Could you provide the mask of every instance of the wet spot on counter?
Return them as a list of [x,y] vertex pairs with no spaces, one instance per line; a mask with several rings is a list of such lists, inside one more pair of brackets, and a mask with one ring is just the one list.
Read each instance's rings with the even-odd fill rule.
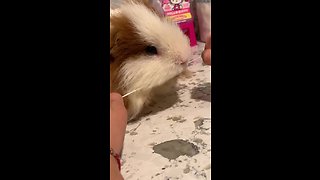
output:
[[199,148],[195,145],[187,141],[179,139],[175,139],[177,140],[172,140],[164,142],[154,146],[153,148],[154,152],[161,155],[169,160],[179,158],[177,157],[181,156],[185,155],[191,157],[199,153]]
[[203,84],[199,84],[196,88],[195,86],[191,91],[191,98],[194,99],[210,102],[211,102],[211,83],[201,83]]

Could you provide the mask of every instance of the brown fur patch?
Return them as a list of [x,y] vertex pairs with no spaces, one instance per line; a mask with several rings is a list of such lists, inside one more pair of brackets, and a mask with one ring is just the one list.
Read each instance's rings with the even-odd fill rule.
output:
[[110,18],[113,28],[113,33],[110,38],[110,56],[112,60],[110,63],[110,75],[112,88],[110,84],[110,89],[121,93],[122,88],[115,86],[119,84],[118,73],[121,65],[128,57],[132,57],[143,54],[146,48],[149,44],[142,39],[137,32],[135,28],[128,18],[122,15],[118,15]]
[[145,49],[148,45],[148,43],[142,40],[142,39],[136,31],[134,25],[130,22],[128,18],[122,15],[118,15],[120,16],[115,16],[110,19],[111,22],[114,28],[113,29],[114,34],[113,35],[110,40],[110,53],[113,57],[115,62],[124,60],[128,57],[131,57],[138,54],[141,54]]
[[[127,17],[121,14],[120,14],[110,17],[110,21],[112,25],[112,34],[110,34],[110,59],[111,57],[110,66],[110,92],[117,92],[123,95],[128,91],[122,87],[118,86],[120,82],[119,72],[121,65],[128,57],[132,57],[140,55],[144,53],[147,46],[152,45],[147,42],[143,40],[137,32],[134,26]],[[142,4],[152,11],[160,17],[163,15],[160,13],[150,5],[148,0],[125,0],[130,3]],[[129,105],[128,102],[128,98],[124,98],[124,103],[127,109]]]

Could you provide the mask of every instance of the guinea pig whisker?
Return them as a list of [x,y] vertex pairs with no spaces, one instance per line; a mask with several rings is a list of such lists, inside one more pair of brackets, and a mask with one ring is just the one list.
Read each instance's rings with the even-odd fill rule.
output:
[[141,89],[143,88],[139,88],[137,89],[136,89],[130,92],[125,94],[125,95],[122,96],[123,98]]

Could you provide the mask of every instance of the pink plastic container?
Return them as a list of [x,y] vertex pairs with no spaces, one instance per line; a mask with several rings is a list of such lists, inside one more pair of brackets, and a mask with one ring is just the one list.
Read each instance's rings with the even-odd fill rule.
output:
[[171,19],[177,23],[181,29],[189,38],[190,42],[190,46],[194,49],[197,45],[197,41],[194,28],[194,22],[191,13],[190,4],[189,0],[161,0],[162,2],[162,7],[164,11],[165,16]]

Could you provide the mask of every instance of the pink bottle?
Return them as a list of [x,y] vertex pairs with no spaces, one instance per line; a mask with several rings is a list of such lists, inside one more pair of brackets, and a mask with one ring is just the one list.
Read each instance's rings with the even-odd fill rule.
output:
[[194,49],[196,49],[197,45],[197,41],[194,28],[194,24],[190,8],[190,4],[189,0],[162,0],[162,7],[164,11],[165,16],[166,16],[176,22],[182,30],[189,38],[190,42],[190,46]]

